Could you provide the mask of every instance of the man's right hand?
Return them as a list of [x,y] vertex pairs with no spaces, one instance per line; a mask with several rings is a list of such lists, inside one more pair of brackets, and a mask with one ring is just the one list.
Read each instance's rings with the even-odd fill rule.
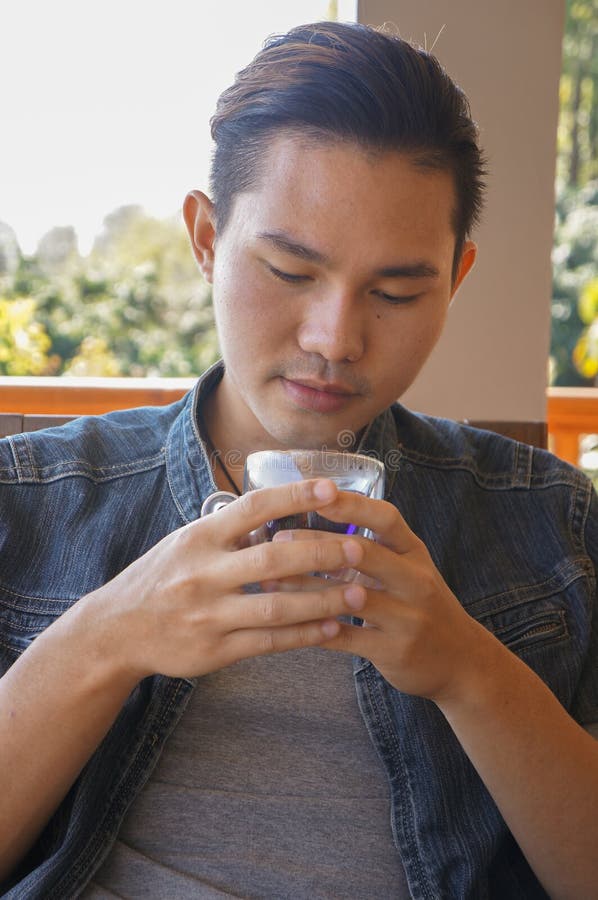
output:
[[357,541],[341,537],[320,542],[270,543],[242,547],[244,536],[269,520],[320,509],[336,498],[337,488],[330,480],[310,480],[247,493],[223,509],[173,532],[103,587],[87,596],[72,612],[86,630],[91,627],[103,629],[104,646],[110,647],[116,667],[123,667],[133,682],[153,673],[182,677],[196,676],[222,668],[242,658],[320,644],[338,633],[337,616],[354,613],[365,604],[365,591],[357,585],[335,585],[313,578],[314,591],[245,593],[242,586],[317,571],[334,571],[358,562],[363,552]]

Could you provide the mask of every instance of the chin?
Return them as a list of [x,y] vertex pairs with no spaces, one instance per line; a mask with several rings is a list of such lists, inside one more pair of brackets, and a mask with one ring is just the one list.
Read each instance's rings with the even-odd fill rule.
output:
[[282,449],[335,450],[351,450],[354,440],[354,432],[348,428],[341,428],[330,433],[316,432],[305,429],[298,431],[294,429],[286,433],[275,436]]

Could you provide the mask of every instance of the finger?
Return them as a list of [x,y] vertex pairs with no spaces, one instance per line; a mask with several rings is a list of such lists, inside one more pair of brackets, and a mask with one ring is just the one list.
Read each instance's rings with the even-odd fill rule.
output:
[[236,545],[249,532],[254,530],[269,521],[309,512],[321,508],[334,500],[338,493],[336,485],[330,479],[310,479],[248,492],[212,515],[218,516],[218,531],[220,539],[227,545]]
[[272,540],[274,543],[283,542],[288,539],[284,536],[291,532],[296,540],[339,540],[339,536],[338,532],[327,532],[305,527],[307,528],[289,528],[276,532],[273,536]]
[[323,621],[309,622],[291,626],[284,626],[277,628],[258,628],[244,629],[233,632],[224,637],[223,646],[231,662],[249,657],[267,655],[310,646],[317,646],[335,637],[342,626],[336,619],[328,619]]
[[375,659],[380,646],[381,636],[380,630],[376,628],[352,625],[347,623],[339,623],[339,630],[321,645],[325,649],[344,652],[371,660]]
[[[360,542],[363,554],[357,569],[366,579],[361,583],[378,589],[377,606],[383,610],[387,606],[385,598],[391,595],[393,601],[415,602],[419,598],[430,596],[438,590],[439,574],[424,548],[428,565],[421,554],[404,552],[400,554],[386,546],[366,538],[357,537],[353,539]],[[417,547],[422,547],[420,542]]]
[[321,589],[329,589],[333,584],[331,579],[312,574],[304,574],[302,575],[282,577],[278,579],[266,579],[261,582],[261,587],[263,592],[275,592],[279,591],[284,592],[303,592]]
[[306,575],[271,580],[262,581],[261,586],[262,591],[267,592],[280,591],[284,592],[293,591],[306,591],[318,589],[319,585],[329,588],[339,583],[358,584],[372,590],[380,591],[384,587],[379,580],[359,572],[352,568],[344,568],[334,572],[326,573],[323,577]]
[[[360,545],[362,552],[362,559],[352,566],[360,573],[356,580],[368,587],[377,590],[383,589],[399,597],[407,598],[420,595],[424,592],[434,588],[436,570],[431,561],[429,566],[422,566],[421,556],[410,555],[406,552],[400,554],[386,546],[361,536],[353,536],[350,540]],[[310,532],[300,530],[282,532],[272,544],[277,545],[286,545],[291,544],[299,548],[308,545]],[[414,536],[414,547],[422,548],[421,542]],[[341,578],[346,574],[346,570],[335,573]],[[325,547],[328,542],[318,541],[320,547]]]
[[387,501],[369,498],[357,492],[347,491],[339,491],[335,500],[325,506],[322,515],[334,522],[349,522],[359,527],[369,529],[375,533],[378,541],[399,554],[407,553],[419,544],[419,540],[409,527],[396,507]]
[[306,574],[310,572],[334,572],[345,567],[357,565],[362,558],[363,552],[359,542],[355,537],[336,541],[286,542],[269,542],[242,549],[230,554],[221,554],[217,563],[221,585],[226,589],[232,590],[242,584]]
[[336,585],[307,593],[303,592],[288,593],[276,592],[247,595],[243,594],[233,595],[219,607],[218,615],[224,628],[230,632],[242,629],[255,628],[276,628],[319,620],[324,620],[344,615],[353,615],[363,610],[367,600],[367,593],[364,588],[356,585]]
[[[382,586],[381,582],[376,578],[357,572],[353,569],[345,567],[334,572],[328,572],[325,581],[329,584],[336,579],[345,582],[358,583],[375,590],[380,590]],[[322,540],[338,540],[338,534],[333,532],[322,532],[314,530],[301,529],[289,531],[281,531],[274,535],[273,542],[277,543],[289,540],[302,541],[317,539]],[[292,579],[281,579],[267,588],[263,585],[264,590],[276,590],[278,583],[282,585],[282,590],[287,589],[287,583],[292,590],[309,589],[309,579],[316,577],[308,575]],[[361,536],[356,536],[355,540],[362,540]]]

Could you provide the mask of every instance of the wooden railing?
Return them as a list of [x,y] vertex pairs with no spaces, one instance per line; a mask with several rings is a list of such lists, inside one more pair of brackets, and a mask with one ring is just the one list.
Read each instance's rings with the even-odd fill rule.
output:
[[[195,383],[193,378],[130,379],[102,378],[38,378],[0,377],[0,412],[43,415],[100,414],[111,410],[150,405],[163,405],[179,399]],[[579,461],[579,439],[584,435],[598,433],[598,389],[550,388],[547,393],[547,420],[550,449],[563,459],[577,465]]]
[[60,415],[101,414],[112,410],[155,405],[166,405],[179,399],[192,387],[196,378],[92,378],[42,377],[0,377],[0,412],[9,412],[27,414]]
[[549,388],[547,392],[547,418],[550,450],[561,458],[575,465],[579,464],[580,448],[580,440],[584,435],[598,434],[598,388]]

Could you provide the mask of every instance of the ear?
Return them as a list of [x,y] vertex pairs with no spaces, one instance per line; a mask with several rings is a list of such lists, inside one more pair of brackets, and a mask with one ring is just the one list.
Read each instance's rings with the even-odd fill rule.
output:
[[451,297],[450,302],[452,302],[457,291],[463,281],[474,265],[477,254],[477,245],[471,241],[466,241],[464,244],[458,268],[456,277],[451,289]]
[[204,278],[210,283],[212,282],[214,263],[215,229],[213,209],[213,204],[203,192],[194,190],[186,196],[183,207],[183,216],[190,239],[193,252]]

